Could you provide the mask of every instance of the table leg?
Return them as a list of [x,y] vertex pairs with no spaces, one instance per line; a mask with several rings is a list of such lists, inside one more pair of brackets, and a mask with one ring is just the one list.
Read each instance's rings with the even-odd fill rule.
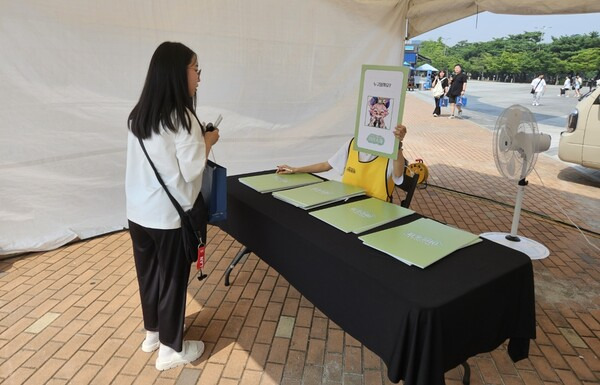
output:
[[469,385],[470,383],[470,367],[467,361],[466,361],[461,364],[463,366],[464,370],[463,381],[461,382],[465,385]]
[[234,258],[232,262],[227,269],[225,273],[225,286],[230,286],[230,279],[229,281],[230,274],[233,269],[245,255],[250,253],[251,252],[246,246],[242,246],[241,250],[240,250]]

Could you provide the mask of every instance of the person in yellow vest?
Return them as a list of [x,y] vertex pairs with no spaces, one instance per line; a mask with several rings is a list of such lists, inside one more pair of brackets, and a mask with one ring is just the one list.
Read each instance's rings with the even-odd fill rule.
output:
[[394,136],[399,139],[399,151],[396,159],[390,159],[354,150],[353,138],[341,147],[328,161],[300,167],[293,167],[286,165],[277,166],[277,173],[283,174],[302,173],[316,173],[325,172],[333,169],[343,176],[341,182],[361,187],[366,191],[367,195],[386,201],[391,202],[394,185],[400,185],[403,181],[405,162],[402,149],[402,143],[407,131],[406,127],[400,124],[394,128]]

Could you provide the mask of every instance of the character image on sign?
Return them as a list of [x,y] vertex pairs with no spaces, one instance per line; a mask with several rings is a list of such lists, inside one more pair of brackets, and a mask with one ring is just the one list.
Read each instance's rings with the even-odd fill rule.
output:
[[376,97],[370,96],[368,100],[368,109],[370,117],[367,125],[370,127],[375,127],[380,128],[387,129],[386,125],[385,120],[389,113],[388,109],[390,108],[391,99],[389,98]]

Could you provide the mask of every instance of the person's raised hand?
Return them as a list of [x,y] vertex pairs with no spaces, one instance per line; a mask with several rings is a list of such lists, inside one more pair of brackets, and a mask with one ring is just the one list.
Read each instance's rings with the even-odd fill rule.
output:
[[402,142],[407,132],[407,127],[401,124],[398,124],[394,129],[394,136],[400,140]]

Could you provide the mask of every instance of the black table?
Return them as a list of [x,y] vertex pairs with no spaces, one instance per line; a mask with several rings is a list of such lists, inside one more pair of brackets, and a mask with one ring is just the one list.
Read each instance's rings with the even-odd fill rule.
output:
[[[306,211],[274,198],[269,194],[261,194],[238,182],[240,177],[266,173],[262,172],[228,177],[228,219],[219,226],[276,270],[303,295],[334,322],[380,357],[387,365],[389,379],[394,382],[404,379],[406,385],[444,385],[444,373],[479,353],[492,351],[509,338],[508,353],[515,362],[528,356],[529,340],[535,338],[534,286],[532,264],[527,255],[487,240],[455,252],[425,269],[407,265],[385,254],[363,245],[355,234],[347,234],[310,215]],[[422,216],[414,214],[373,230],[379,230],[407,223]]]

